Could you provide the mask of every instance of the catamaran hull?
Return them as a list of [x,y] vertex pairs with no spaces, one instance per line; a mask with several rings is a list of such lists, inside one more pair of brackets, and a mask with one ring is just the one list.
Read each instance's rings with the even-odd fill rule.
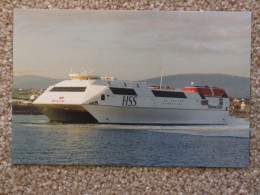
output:
[[49,118],[49,120],[54,122],[73,123],[98,123],[98,122],[83,106],[79,105],[70,105],[46,104],[38,104],[34,105],[45,115]]
[[84,123],[115,124],[130,124],[153,125],[190,125],[194,124],[198,125],[203,124],[203,125],[214,124],[227,124],[228,120],[228,111],[204,110],[181,109],[147,108],[143,108],[137,107],[133,108],[125,107],[113,106],[79,105],[53,105],[43,104],[41,105],[34,105],[45,115],[52,121],[56,122],[73,123]]
[[206,125],[207,124],[227,124],[228,111],[218,110],[206,110],[177,109],[151,108],[137,107],[133,108],[116,106],[105,106],[87,105],[83,105],[86,109],[99,123],[104,124],[136,124],[169,125],[180,124],[185,125],[198,124],[196,125],[202,124]]

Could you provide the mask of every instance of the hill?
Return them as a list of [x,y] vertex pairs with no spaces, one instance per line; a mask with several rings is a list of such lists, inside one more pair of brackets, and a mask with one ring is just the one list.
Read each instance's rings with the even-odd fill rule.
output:
[[[224,88],[229,96],[232,97],[245,98],[249,98],[250,96],[250,78],[248,77],[243,77],[221,74],[182,74],[178,75],[174,75],[164,76],[163,78],[162,85],[167,86],[183,89],[186,85],[187,86],[191,85],[191,82],[194,82],[194,85],[211,85]],[[156,85],[160,85],[160,77],[155,77],[157,78],[151,78],[146,80],[146,81],[149,86]]]
[[[177,75],[173,75],[165,76],[164,75],[162,85],[167,86],[183,89],[182,88],[191,84],[192,81],[196,85],[212,85],[224,88],[230,97],[246,98],[250,98],[250,78],[246,77],[242,77],[222,74],[181,74]],[[45,89],[51,85],[55,84],[66,79],[57,79],[38,76],[30,75],[23,76],[15,77],[14,78],[13,88],[19,88],[28,89],[32,88],[37,89]],[[160,84],[160,77],[155,77],[157,78],[152,78],[141,81],[146,81],[149,86],[158,85]]]
[[57,79],[44,77],[40,76],[30,75],[25,75],[23,76],[15,76],[13,80],[13,88],[32,89],[30,88],[37,89],[45,89],[51,85],[55,84],[65,79]]

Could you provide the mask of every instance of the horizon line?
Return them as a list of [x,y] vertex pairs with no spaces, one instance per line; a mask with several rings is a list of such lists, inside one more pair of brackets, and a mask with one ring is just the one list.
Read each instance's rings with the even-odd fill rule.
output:
[[[182,73],[184,74],[179,74],[163,75],[162,77],[174,76],[183,75],[214,75],[212,74],[217,75],[225,75],[234,77],[250,78],[251,78],[251,74],[249,77],[247,76],[241,76],[228,74],[220,73]],[[32,76],[40,77],[44,78],[59,79],[68,79],[66,78],[57,78],[45,76],[38,75],[28,74],[29,75],[25,74],[27,75],[13,75],[13,78],[17,77]],[[151,79],[159,78],[162,76],[158,75],[157,77],[153,77],[147,78],[142,79],[142,80]],[[139,79],[137,80],[131,80],[134,81],[140,81]],[[120,80],[122,80],[121,78]]]

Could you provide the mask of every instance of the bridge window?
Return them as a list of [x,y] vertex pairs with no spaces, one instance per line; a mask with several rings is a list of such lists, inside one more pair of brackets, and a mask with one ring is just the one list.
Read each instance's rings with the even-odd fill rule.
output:
[[101,96],[101,100],[104,101],[105,99],[105,95],[103,93]]
[[52,92],[85,92],[86,88],[87,87],[54,87],[49,91]]
[[122,95],[137,95],[134,89],[126,88],[120,88],[110,87],[110,91],[111,90],[113,94]]

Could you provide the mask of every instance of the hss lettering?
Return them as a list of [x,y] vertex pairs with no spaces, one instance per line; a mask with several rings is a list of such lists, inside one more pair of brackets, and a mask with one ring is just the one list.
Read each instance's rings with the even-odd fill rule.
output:
[[136,106],[136,97],[134,96],[123,96],[123,99],[122,106]]

